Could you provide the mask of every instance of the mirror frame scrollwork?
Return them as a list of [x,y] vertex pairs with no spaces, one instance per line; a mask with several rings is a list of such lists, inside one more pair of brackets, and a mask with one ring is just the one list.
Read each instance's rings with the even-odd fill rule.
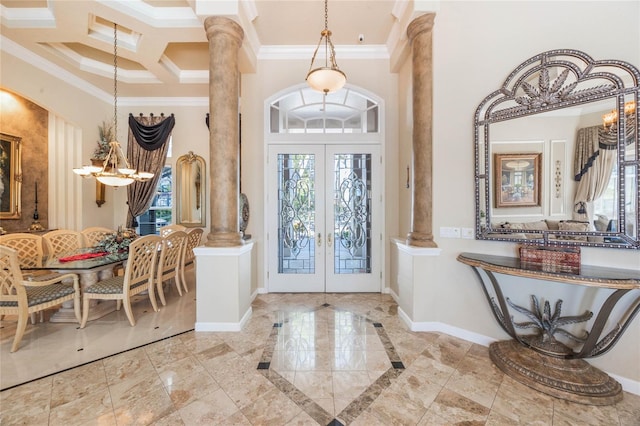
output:
[[[189,151],[188,153],[179,157],[176,163],[176,223],[186,227],[205,227],[206,223],[206,164],[204,158]],[[193,211],[199,211],[199,217],[197,220],[190,217]]]
[[[639,144],[640,114],[638,110],[640,73],[635,66],[621,60],[594,60],[584,52],[568,49],[561,49],[544,52],[532,57],[513,70],[500,88],[487,96],[477,107],[474,119],[475,167],[476,239],[504,241],[543,245],[611,247],[615,248],[640,249],[640,148]],[[492,169],[490,129],[493,124],[576,106],[584,106],[608,99],[615,102],[618,119],[616,124],[617,156],[617,229],[608,232],[585,230],[504,229],[492,223],[492,202],[491,191],[495,184]],[[625,169],[635,177],[635,193],[625,192]],[[542,189],[546,191],[558,191],[557,171],[556,178],[551,177]],[[635,114],[625,120],[625,102],[635,101]],[[635,203],[635,215],[625,215],[625,203]],[[625,155],[625,147],[634,143],[633,156]],[[623,231],[630,222],[636,230],[630,235]]]

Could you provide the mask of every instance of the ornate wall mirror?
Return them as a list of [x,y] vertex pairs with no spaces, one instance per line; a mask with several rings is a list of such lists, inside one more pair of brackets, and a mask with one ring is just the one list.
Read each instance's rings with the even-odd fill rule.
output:
[[486,97],[476,109],[475,120],[476,238],[537,244],[574,245],[640,249],[640,190],[638,184],[640,177],[639,121],[638,110],[640,72],[632,64],[615,60],[594,60],[587,54],[574,50],[553,50],[536,55],[520,65],[511,73],[500,88]]
[[16,136],[0,133],[0,219],[19,219],[21,215],[21,184],[22,180],[21,159],[21,138]]
[[206,185],[206,174],[205,161],[202,157],[190,152],[177,158],[176,169],[176,212],[177,216],[176,223],[188,227],[204,227],[206,224],[206,201],[205,197]]

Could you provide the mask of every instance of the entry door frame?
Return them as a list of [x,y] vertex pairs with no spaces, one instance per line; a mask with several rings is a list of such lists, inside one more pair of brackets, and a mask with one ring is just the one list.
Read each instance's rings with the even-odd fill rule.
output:
[[[382,294],[385,290],[385,276],[386,254],[387,248],[385,244],[386,239],[385,204],[385,174],[384,145],[378,138],[363,138],[364,135],[352,135],[354,140],[348,134],[332,135],[314,135],[310,138],[305,140],[291,138],[292,135],[286,135],[283,139],[270,138],[266,140],[264,154],[266,162],[269,158],[271,145],[288,145],[300,148],[311,145],[366,145],[377,146],[379,155],[371,160],[376,162],[378,167],[378,175],[376,179],[380,189],[380,199],[374,201],[378,205],[379,231],[380,238],[379,263],[376,273],[378,274],[379,290]],[[269,173],[271,169],[267,164],[264,168],[264,208],[263,227],[264,254],[263,259],[264,271],[263,280],[265,293],[269,293],[270,254],[269,249],[269,210],[275,201],[270,200],[269,187],[270,178]]]

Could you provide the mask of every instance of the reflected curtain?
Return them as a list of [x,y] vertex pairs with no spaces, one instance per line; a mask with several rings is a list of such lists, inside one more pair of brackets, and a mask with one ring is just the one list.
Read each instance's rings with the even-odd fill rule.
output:
[[590,225],[592,222],[592,213],[586,208],[587,204],[601,197],[608,186],[612,171],[617,159],[617,137],[610,137],[607,131],[600,126],[592,126],[578,130],[574,162],[574,180],[579,182],[574,199],[574,219],[584,219],[584,214]]
[[152,115],[145,117],[141,115],[137,117],[129,114],[129,132],[127,150],[127,156],[132,167],[140,171],[147,171],[155,174],[152,179],[142,182],[136,181],[127,187],[127,202],[128,206],[127,227],[134,229],[137,225],[136,217],[145,212],[151,205],[156,192],[156,188],[166,161],[168,146],[168,141],[175,123],[174,115],[167,117],[163,115],[156,117]]

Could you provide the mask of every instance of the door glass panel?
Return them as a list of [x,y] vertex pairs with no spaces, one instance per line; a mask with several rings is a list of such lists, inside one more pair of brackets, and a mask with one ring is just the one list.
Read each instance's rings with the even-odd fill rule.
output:
[[359,274],[371,272],[371,154],[334,154],[334,161],[334,232],[334,274]]
[[278,206],[278,272],[288,274],[311,274],[315,273],[315,161],[315,156],[311,154],[278,154],[277,158]]

